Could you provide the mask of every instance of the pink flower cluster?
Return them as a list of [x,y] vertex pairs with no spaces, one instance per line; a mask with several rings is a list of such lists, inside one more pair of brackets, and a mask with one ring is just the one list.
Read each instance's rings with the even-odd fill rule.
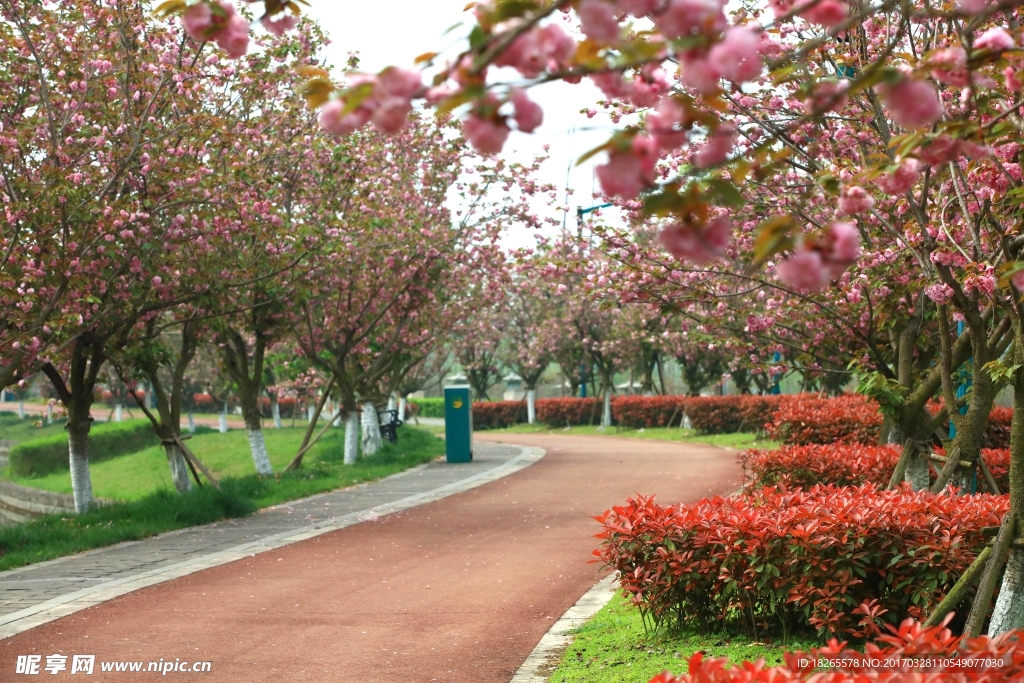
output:
[[238,14],[232,4],[223,0],[205,1],[189,6],[182,15],[182,25],[187,34],[195,40],[203,42],[212,39],[233,58],[240,58],[247,53],[249,42],[249,23]]
[[367,88],[371,91],[350,111],[346,112],[346,103],[337,99],[329,101],[321,110],[319,120],[322,127],[331,132],[340,135],[348,134],[369,122],[380,132],[388,134],[397,133],[403,128],[412,109],[411,99],[423,89],[422,77],[419,72],[391,67],[377,75],[357,74],[350,77],[347,84],[350,92]]
[[943,108],[937,92],[931,84],[923,80],[905,78],[895,84],[884,87],[882,91],[885,104],[893,121],[906,128],[915,129],[924,129],[929,128],[940,119],[943,113]]
[[778,277],[788,286],[799,291],[812,291],[822,288],[831,280],[837,278],[858,258],[860,246],[860,234],[852,223],[834,222],[830,227],[822,239],[815,244],[798,249],[794,254],[780,263],[777,268]]
[[674,223],[663,229],[659,235],[659,241],[677,259],[688,261],[698,265],[702,265],[724,255],[731,239],[732,226],[725,217],[718,217],[699,227],[682,223]]
[[947,284],[943,283],[931,285],[925,288],[925,293],[927,297],[937,304],[941,305],[946,303],[952,299],[954,292]]
[[846,185],[841,191],[838,203],[839,208],[842,213],[849,215],[855,215],[869,211],[873,208],[875,201],[873,197],[869,194],[862,187],[854,185]]
[[849,8],[842,0],[769,0],[769,4],[777,17],[793,13],[809,22],[831,28],[841,24],[848,18]]

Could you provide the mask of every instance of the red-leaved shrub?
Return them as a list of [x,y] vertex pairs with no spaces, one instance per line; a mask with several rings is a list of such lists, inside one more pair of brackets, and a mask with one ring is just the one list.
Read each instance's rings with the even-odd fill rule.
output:
[[[724,658],[704,658],[702,651],[695,654],[688,660],[688,673],[676,677],[666,671],[651,679],[648,683],[802,683],[810,679],[817,683],[972,683],[1024,682],[1024,630],[1013,631],[992,639],[985,636],[972,639],[962,646],[959,638],[943,625],[927,628],[912,619],[906,619],[897,627],[888,627],[867,644],[863,653],[848,648],[846,642],[832,641],[823,647],[806,652],[787,652],[785,664],[768,667],[761,661],[734,665]],[[876,605],[865,605],[865,620],[870,620]],[[833,664],[810,677],[822,660]],[[932,667],[914,667],[914,662],[931,660]],[[883,664],[872,666],[871,659]]]
[[999,407],[995,407],[990,412],[985,435],[985,446],[992,449],[1005,449],[1009,448],[1010,442],[1010,428],[1013,411],[1011,408]]
[[755,432],[762,430],[783,403],[799,399],[797,397],[780,395],[754,396],[746,395],[694,397],[686,399],[686,410],[692,427],[700,433],[709,434],[720,434],[744,431]]
[[894,622],[905,617],[921,618],[942,598],[985,545],[982,527],[997,526],[1009,507],[1007,496],[953,496],[900,489],[886,492],[866,484],[860,487],[819,486],[806,490],[765,489],[748,496],[706,499],[694,504],[663,507],[642,496],[595,518],[602,524],[600,548],[593,553],[608,566],[620,571],[621,587],[633,594],[633,602],[656,622],[705,629],[727,626],[746,628],[752,623],[788,630],[815,629],[819,634],[864,636],[855,608],[873,599],[887,612],[881,621]]
[[[297,416],[296,412],[297,402],[296,398],[292,397],[283,397],[278,399],[279,412],[281,417],[287,419]],[[262,417],[268,418],[272,417],[272,405],[269,397],[260,397],[260,409]]]
[[900,446],[867,446],[859,444],[813,444],[798,446],[784,446],[775,450],[748,450],[739,456],[745,470],[750,472],[751,477],[749,487],[758,489],[782,482],[788,487],[809,488],[819,484],[833,484],[839,486],[858,486],[869,483],[879,486],[886,486],[899,459],[901,451]]
[[871,444],[878,442],[883,419],[876,402],[861,395],[845,395],[833,398],[821,398],[801,397],[797,400],[782,401],[767,429],[769,437],[787,444],[825,444],[838,442]]
[[583,425],[595,425],[600,424],[602,409],[601,398],[579,398],[568,397],[558,398],[540,399],[536,401],[537,421],[552,427],[559,427]]
[[614,423],[624,427],[633,428],[647,428],[676,426],[680,424],[687,398],[682,396],[670,395],[660,396],[618,396],[611,399],[612,414]]
[[472,403],[472,421],[474,430],[482,430],[508,427],[518,423],[524,423],[527,419],[527,410],[525,401],[511,401],[489,402],[480,401]]

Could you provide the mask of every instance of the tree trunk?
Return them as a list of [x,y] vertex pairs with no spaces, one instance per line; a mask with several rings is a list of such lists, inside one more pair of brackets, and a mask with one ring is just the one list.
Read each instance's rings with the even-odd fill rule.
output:
[[23,400],[18,400],[18,415],[19,419],[25,419],[25,408]]
[[281,429],[283,426],[281,418],[279,403],[275,392],[271,397],[271,411],[274,425],[276,429]]
[[[1015,548],[1011,546],[1001,585],[990,622],[988,635],[995,636],[1015,629],[1024,628],[1024,549]],[[1024,510],[1024,368],[1016,370],[1014,377],[1014,407],[1010,432],[1010,512],[1016,514],[1018,520],[1024,519],[1021,515]],[[1024,363],[1024,332],[1017,324],[1013,363]]]
[[388,411],[395,410],[397,409],[397,405],[395,399],[394,394],[390,394],[388,399],[387,408]]
[[601,425],[604,427],[610,427],[612,424],[611,404],[610,399],[611,397],[610,392],[606,391],[603,400],[603,407]]
[[[910,484],[913,491],[928,490],[930,486],[929,461],[916,453],[912,453],[905,472],[904,481]],[[902,431],[898,425],[893,424],[889,432],[887,440],[889,444],[897,444],[902,446],[905,439]]]
[[175,443],[165,443],[164,447],[170,470],[172,481],[177,491],[182,494],[186,493],[192,489],[192,483],[187,464],[184,456],[179,446]]
[[536,389],[528,389],[526,393],[527,410],[528,424],[534,424],[536,421]]
[[345,427],[344,444],[344,464],[348,465],[352,465],[356,464],[358,458],[360,415],[358,410],[352,410],[348,413]]
[[93,497],[88,456],[88,436],[91,426],[91,420],[89,416],[87,406],[85,418],[80,415],[78,410],[69,409],[69,417],[67,425],[69,440],[70,472],[76,513],[81,514],[89,511],[93,502]]
[[225,433],[228,431],[227,420],[227,402],[224,402],[223,405],[222,410],[218,417],[219,419],[219,429],[220,433]]
[[259,411],[259,398],[258,387],[249,386],[240,387],[239,395],[250,448],[251,454],[257,473],[263,476],[271,476],[273,472],[267,452],[262,427],[261,417]]
[[115,407],[115,422],[119,423],[123,421],[123,407],[121,403],[117,403]]
[[406,420],[407,402],[405,396],[400,396],[398,403],[398,418],[404,422]]
[[307,407],[307,420],[310,424],[314,421],[314,417],[315,407],[311,405]]
[[189,410],[187,414],[187,419],[188,429],[190,433],[195,433],[196,428],[193,411]]
[[382,441],[380,430],[378,416],[375,407],[372,402],[364,402],[362,406],[362,417],[361,421],[362,429],[362,434],[361,443],[363,457],[375,454],[382,446]]
[[53,419],[53,407],[51,403],[47,402],[46,407],[46,424],[48,425],[52,423]]

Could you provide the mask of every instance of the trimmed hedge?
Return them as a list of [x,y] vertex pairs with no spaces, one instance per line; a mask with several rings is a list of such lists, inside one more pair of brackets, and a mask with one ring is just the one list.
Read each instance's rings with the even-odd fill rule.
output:
[[552,427],[560,427],[586,425],[599,425],[602,417],[602,398],[579,398],[567,397],[561,398],[540,399],[536,401],[537,421]]
[[899,460],[901,449],[898,445],[870,446],[855,444],[814,444],[785,446],[776,450],[748,450],[739,456],[744,469],[750,471],[752,478],[749,487],[757,489],[781,483],[787,487],[808,489],[818,484],[844,486],[858,486],[870,483],[880,487],[886,486]]
[[[89,462],[99,462],[130,454],[161,443],[148,419],[137,419],[114,423],[94,423],[89,434]],[[69,469],[69,454],[68,435],[64,432],[19,443],[9,452],[9,462],[12,473],[18,476],[38,476]],[[216,429],[197,425],[195,434],[214,433]]]
[[516,424],[527,422],[527,407],[525,401],[499,401],[497,402],[473,402],[472,407],[472,421],[474,430],[482,430],[509,427]]
[[788,444],[825,444],[839,442],[849,443],[878,444],[883,419],[876,402],[862,395],[846,395],[833,398],[820,398],[802,397],[796,400],[782,401],[767,429],[770,438]]
[[613,423],[624,427],[637,428],[673,427],[680,424],[687,399],[683,396],[667,395],[657,396],[616,396],[611,398],[611,403]]
[[998,526],[1009,507],[1008,496],[953,496],[901,489],[883,492],[870,484],[859,487],[817,486],[804,492],[766,488],[750,496],[706,499],[694,504],[662,507],[651,498],[639,497],[596,518],[602,526],[600,548],[593,553],[607,566],[619,570],[622,588],[633,594],[633,602],[656,623],[707,630],[728,627],[747,630],[752,622],[787,632],[814,630],[821,636],[863,637],[857,608],[873,600],[884,612],[880,621],[892,623],[905,617],[922,618],[944,596],[987,543],[982,527]]
[[413,415],[421,417],[444,418],[444,398],[437,397],[433,398],[424,398],[410,399],[407,402]]

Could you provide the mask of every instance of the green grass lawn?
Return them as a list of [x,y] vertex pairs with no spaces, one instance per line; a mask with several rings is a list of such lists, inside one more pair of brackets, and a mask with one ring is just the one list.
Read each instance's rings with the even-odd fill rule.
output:
[[[90,471],[95,496],[116,500],[135,500],[158,490],[172,488],[167,460],[162,446],[155,446],[133,454],[91,464]],[[226,433],[210,433],[197,435],[186,443],[204,465],[220,478],[245,476],[254,473],[246,432],[242,430],[230,430]],[[304,427],[277,429],[264,429],[264,436],[271,463],[275,471],[280,471],[288,464],[297,451],[305,430]],[[329,430],[305,457],[305,461],[312,464],[318,461],[341,461],[342,455],[344,428]],[[72,493],[69,471],[61,471],[38,477],[12,477],[13,482],[60,493]],[[413,430],[400,430],[401,438],[413,434]],[[397,447],[405,446],[401,440]]]
[[764,660],[769,664],[781,664],[786,650],[804,650],[821,645],[815,642],[765,643],[737,636],[653,633],[646,631],[638,610],[617,594],[602,610],[575,631],[575,641],[567,648],[548,683],[645,683],[666,669],[677,675],[686,673],[688,657],[701,650],[707,658],[727,657],[733,662]]
[[35,426],[41,424],[42,416],[28,416],[24,419],[19,419],[16,413],[0,412],[0,441],[8,441],[16,443],[54,434],[64,433],[64,421],[57,422],[47,426]]
[[672,428],[647,428],[642,431],[623,427],[612,427],[604,429],[596,426],[576,426],[568,428],[554,428],[539,424],[530,425],[523,424],[503,429],[486,430],[490,433],[529,434],[544,433],[595,436],[610,436],[679,442],[700,443],[737,449],[758,448],[770,449],[779,447],[778,442],[758,438],[756,434],[743,432],[728,434],[702,435],[692,429]]
[[[153,448],[96,464],[90,469],[96,496],[121,501],[82,515],[50,515],[19,526],[0,527],[0,571],[124,541],[140,539],[163,532],[249,514],[258,509],[283,502],[368,481],[379,479],[431,460],[444,453],[444,442],[431,434],[411,428],[399,429],[399,444],[386,443],[381,451],[350,466],[343,465],[343,429],[331,430],[307,455],[303,467],[296,472],[280,473],[296,451],[302,436],[302,429],[265,430],[272,465],[279,474],[267,478],[255,476],[244,431],[198,435],[187,443],[206,466],[222,477],[220,491],[207,485],[180,496],[171,487],[168,467],[162,448]],[[17,479],[18,483],[61,492],[71,492],[69,474],[64,472],[37,478]]]

